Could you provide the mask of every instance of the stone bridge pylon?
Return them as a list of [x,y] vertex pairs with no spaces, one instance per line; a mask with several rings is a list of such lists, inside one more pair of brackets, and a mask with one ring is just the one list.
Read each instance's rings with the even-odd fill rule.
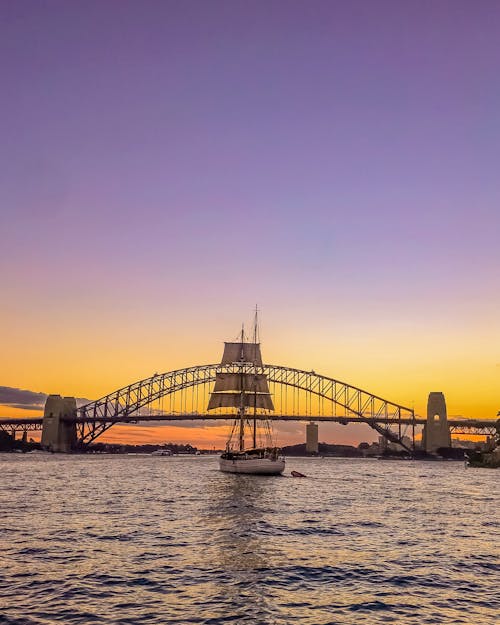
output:
[[75,397],[63,397],[60,395],[49,395],[46,401],[44,412],[41,443],[43,448],[56,453],[70,453],[77,441],[76,428],[76,423],[64,420],[75,416],[77,408]]
[[441,392],[429,392],[427,408],[427,419],[423,429],[422,440],[422,446],[425,451],[431,453],[435,452],[439,447],[451,447],[451,433],[447,418],[447,409],[444,394]]

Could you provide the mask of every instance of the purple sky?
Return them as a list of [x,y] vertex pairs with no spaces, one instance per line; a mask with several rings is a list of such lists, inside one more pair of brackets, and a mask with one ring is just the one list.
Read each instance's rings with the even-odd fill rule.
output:
[[[360,326],[415,323],[415,334],[438,333],[441,326],[459,322],[464,333],[498,319],[500,259],[499,157],[500,153],[500,4],[495,1],[260,1],[2,1],[0,31],[1,110],[0,189],[2,296],[7,321],[31,326],[26,311],[36,305],[41,332],[54,341],[63,320],[74,319],[73,332],[82,332],[95,352],[102,338],[88,327],[89,315],[97,329],[116,311],[115,322],[126,334],[131,320],[182,336],[195,332],[195,340],[232,338],[257,301],[262,308],[268,339],[276,337],[273,360],[279,362],[278,340],[323,346],[326,332],[356,340]],[[8,354],[29,352],[32,340],[19,330]],[[28,386],[28,380],[10,380],[13,386]],[[93,389],[81,388],[77,394],[93,396]],[[294,364],[301,365],[298,347]]]

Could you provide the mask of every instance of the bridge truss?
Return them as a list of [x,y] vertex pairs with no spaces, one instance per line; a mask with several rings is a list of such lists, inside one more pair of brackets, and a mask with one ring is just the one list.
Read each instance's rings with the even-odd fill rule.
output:
[[[410,451],[414,447],[416,419],[413,410],[343,382],[309,371],[274,365],[265,365],[259,372],[267,376],[275,407],[275,411],[264,416],[273,420],[296,420],[335,421],[346,424],[354,420],[368,424],[380,434]],[[233,418],[233,414],[222,409],[206,414],[209,395],[217,373],[255,373],[254,365],[238,364],[225,365],[212,364],[185,368],[152,376],[117,390],[97,400],[80,407],[77,411],[76,422],[79,445],[87,445],[115,424],[166,417],[172,420]],[[409,446],[404,437],[408,427],[411,427],[411,439],[413,443]]]
[[[155,375],[124,387],[77,409],[77,414],[67,416],[65,420],[76,423],[78,447],[86,446],[115,424],[145,421],[230,420],[237,416],[221,409],[207,413],[206,408],[217,373],[254,373],[253,365],[228,365],[212,364],[190,367]],[[425,425],[426,420],[416,416],[413,410],[343,382],[308,371],[274,365],[265,365],[259,372],[267,376],[275,407],[275,412],[265,414],[265,419],[283,421],[297,421],[336,422],[346,425],[351,422],[366,423],[384,437],[408,450],[415,445],[415,425]],[[494,436],[500,429],[500,421],[486,420],[460,419],[447,421],[452,433],[479,436]],[[43,417],[34,418],[0,419],[0,430],[10,434],[43,429]],[[409,430],[411,445],[405,436]]]
[[19,418],[15,419],[0,419],[0,431],[3,431],[10,435],[21,432],[23,433],[29,431],[37,431],[42,430],[43,422],[42,418]]
[[482,421],[448,420],[449,429],[452,434],[456,434],[474,436],[483,436],[494,437],[500,430],[500,421],[495,421],[491,420],[491,424]]

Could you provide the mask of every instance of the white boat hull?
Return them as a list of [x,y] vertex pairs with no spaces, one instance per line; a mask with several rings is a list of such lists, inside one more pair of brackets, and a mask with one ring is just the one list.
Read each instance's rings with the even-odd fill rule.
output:
[[219,461],[220,470],[224,472],[244,474],[277,475],[281,474],[285,468],[285,460],[282,458],[275,459],[267,458],[229,459],[220,458]]

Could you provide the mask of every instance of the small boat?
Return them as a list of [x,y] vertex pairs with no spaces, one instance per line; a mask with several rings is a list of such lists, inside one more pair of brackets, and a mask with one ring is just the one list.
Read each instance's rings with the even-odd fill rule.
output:
[[293,470],[291,472],[291,476],[294,477],[305,477],[307,476],[297,471]]
[[172,456],[172,451],[169,449],[158,449],[151,453],[152,456]]
[[[226,450],[220,457],[219,464],[220,470],[224,472],[260,475],[279,475],[285,470],[285,461],[280,449],[273,444],[271,426],[267,414],[274,409],[260,350],[260,344],[257,340],[257,312],[256,310],[253,337],[253,341],[246,341],[243,327],[237,342],[226,342],[221,363],[221,371],[216,373],[215,385],[210,397],[207,410],[222,409],[231,409],[237,413],[226,446]],[[245,443],[245,433],[251,431],[252,441],[251,447],[247,449]],[[260,440],[258,445],[258,436],[265,441]]]

